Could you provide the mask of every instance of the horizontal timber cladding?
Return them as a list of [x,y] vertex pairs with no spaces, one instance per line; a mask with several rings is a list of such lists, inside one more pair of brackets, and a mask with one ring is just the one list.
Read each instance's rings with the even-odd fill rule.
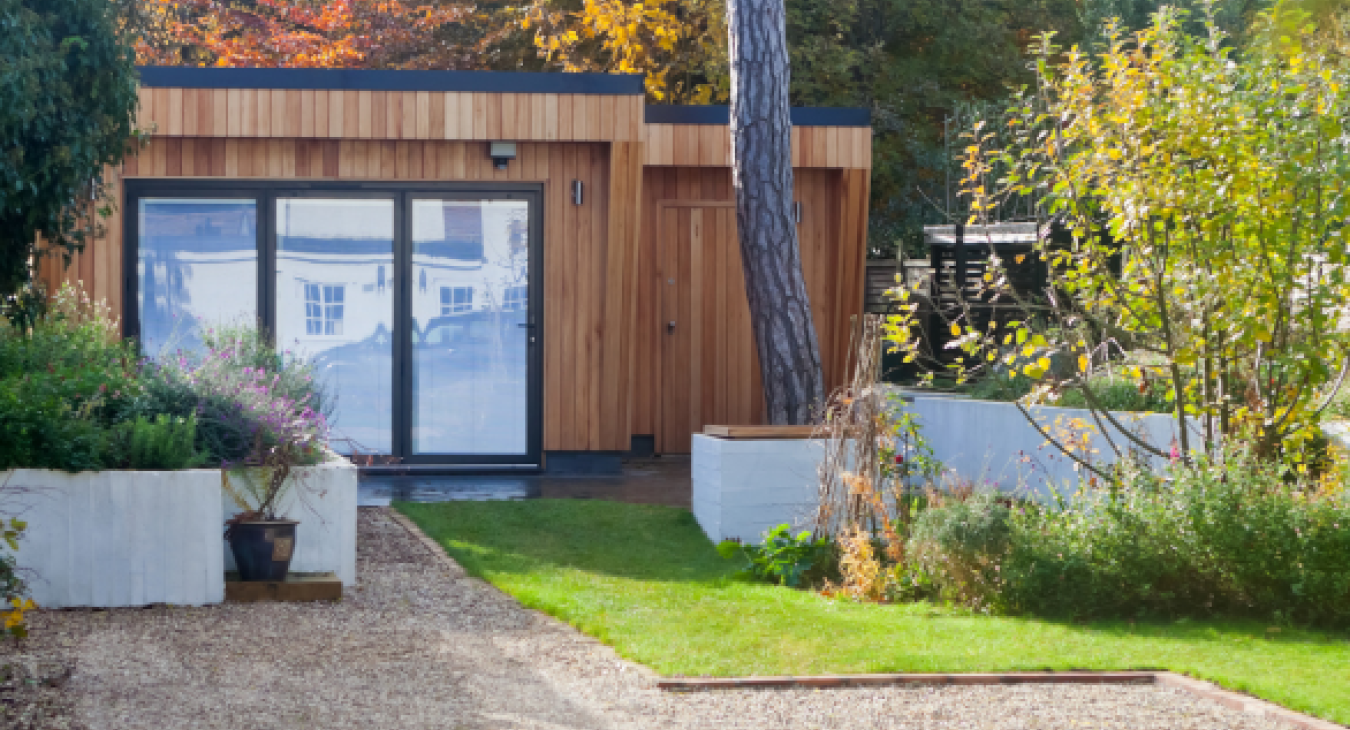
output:
[[360,89],[190,88],[141,86],[138,123],[158,137],[263,138],[377,140],[630,141],[642,139],[643,97],[639,95],[545,93],[503,93],[456,91],[391,91]]
[[[120,171],[110,170],[104,178],[117,185],[123,176],[147,178],[177,177],[395,181],[536,181],[544,183],[544,450],[627,450],[629,446],[629,404],[633,369],[637,253],[638,195],[642,180],[640,143],[523,143],[506,170],[495,170],[482,142],[187,138],[157,137]],[[43,261],[41,278],[52,289],[64,281],[79,281],[92,297],[107,300],[114,312],[122,312],[122,198],[118,184],[119,208],[105,224],[105,234],[74,257],[63,275],[58,260]],[[573,180],[584,183],[584,204],[575,206],[570,195]]]
[[[727,167],[731,166],[730,131],[726,125],[653,123],[646,125],[645,163],[650,166],[703,167]],[[871,127],[813,126],[798,126],[793,128],[792,145],[792,165],[797,168],[871,168]]]
[[[729,168],[651,167],[644,169],[638,271],[637,328],[633,392],[632,433],[658,435],[658,443],[687,443],[688,435],[662,439],[662,419],[663,351],[671,309],[713,312],[727,321],[714,328],[706,322],[702,332],[746,331],[749,316],[743,288],[735,279],[719,277],[713,285],[716,291],[703,293],[714,306],[693,308],[663,300],[663,291],[672,277],[683,283],[680,272],[663,272],[662,263],[676,261],[683,267],[684,258],[662,251],[662,247],[696,240],[702,248],[701,259],[735,269],[740,265]],[[853,316],[862,312],[864,280],[868,170],[799,169],[795,171],[795,199],[802,204],[802,218],[798,230],[804,272],[821,349],[827,388],[842,385]],[[699,380],[702,392],[689,394],[689,405],[698,405],[696,416],[735,418],[755,424],[762,421],[762,395],[758,391],[758,366],[755,355],[720,341],[705,342],[682,335],[670,340],[676,347],[711,348],[711,352],[678,353],[674,360],[702,363],[701,370],[726,374]],[[703,213],[691,219],[683,209],[703,209]],[[712,421],[687,425],[694,433]],[[699,231],[685,231],[690,226],[703,226]]]

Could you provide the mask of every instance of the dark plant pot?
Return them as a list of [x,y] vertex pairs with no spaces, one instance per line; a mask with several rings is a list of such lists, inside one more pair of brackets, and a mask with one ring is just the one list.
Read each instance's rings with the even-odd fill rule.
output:
[[228,537],[241,581],[285,581],[295,549],[297,521],[289,520],[274,521],[237,523],[231,526]]

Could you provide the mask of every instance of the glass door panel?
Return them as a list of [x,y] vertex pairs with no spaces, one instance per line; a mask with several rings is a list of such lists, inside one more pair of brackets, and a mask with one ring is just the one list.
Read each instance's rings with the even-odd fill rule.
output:
[[255,199],[143,198],[138,200],[137,302],[142,352],[149,357],[177,351],[201,352],[203,331],[224,324],[255,325],[257,314],[257,205]]
[[393,451],[395,277],[394,272],[395,207],[393,199],[353,199],[279,198],[276,202],[276,334],[279,349],[312,357],[319,376],[336,404],[333,422],[334,448],[342,453],[389,454]]
[[532,335],[528,315],[529,281],[529,204],[522,200],[469,200],[413,199],[411,203],[412,273],[412,323],[411,452],[416,455],[526,455],[529,448],[529,343]]

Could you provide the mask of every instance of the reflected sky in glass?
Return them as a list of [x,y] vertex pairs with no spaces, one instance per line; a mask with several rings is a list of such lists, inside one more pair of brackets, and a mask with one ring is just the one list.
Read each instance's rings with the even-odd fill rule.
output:
[[413,268],[413,452],[417,454],[470,454],[523,455],[528,449],[528,329],[520,325],[527,323],[529,259],[528,208],[526,201],[470,201],[414,200],[412,204]]
[[257,208],[253,199],[141,198],[138,207],[138,307],[142,353],[152,356],[178,351],[201,352],[201,330],[225,323],[256,323],[257,284]]
[[336,399],[333,448],[341,453],[386,454],[392,452],[393,347],[394,327],[394,204],[392,200],[350,199],[278,199],[276,213],[277,240],[276,321],[278,347],[293,354],[313,357],[317,372]]

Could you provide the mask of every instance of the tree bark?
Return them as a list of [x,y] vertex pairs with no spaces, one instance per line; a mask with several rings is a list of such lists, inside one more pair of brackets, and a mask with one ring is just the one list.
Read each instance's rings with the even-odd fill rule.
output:
[[728,0],[728,13],[731,84],[731,136],[738,230],[750,312],[762,376],[768,423],[804,425],[813,422],[825,397],[819,347],[802,270],[793,205],[793,171],[791,165],[791,126],[789,110],[789,65],[786,41],[784,0]]

